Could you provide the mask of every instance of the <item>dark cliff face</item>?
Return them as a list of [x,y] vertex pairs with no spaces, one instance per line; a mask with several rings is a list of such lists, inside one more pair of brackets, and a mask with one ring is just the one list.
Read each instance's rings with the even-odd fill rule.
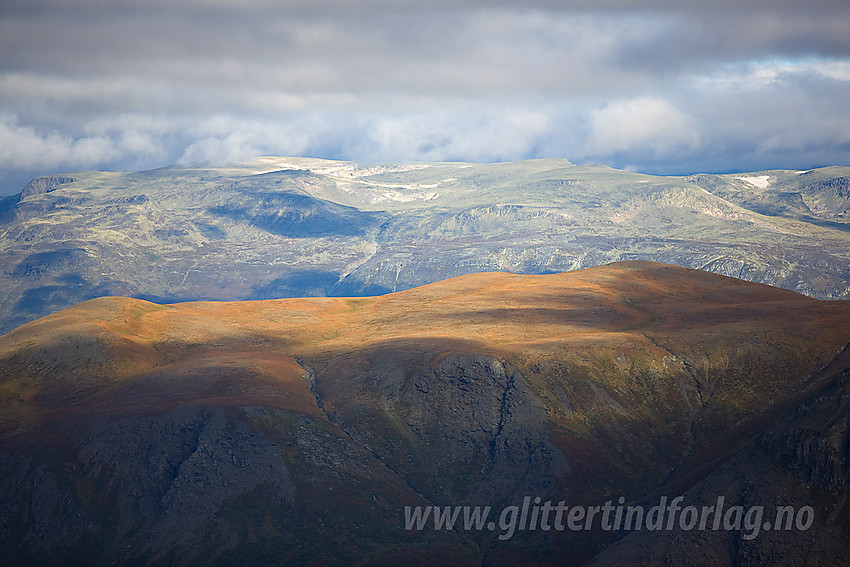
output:
[[25,199],[32,196],[52,192],[58,189],[63,185],[73,183],[75,179],[68,176],[46,176],[33,179],[24,188],[21,193],[21,199]]
[[[774,423],[752,422],[747,430],[739,432],[745,443],[729,442],[735,448],[709,468],[710,473],[681,481],[674,476],[671,482],[684,495],[686,503],[701,506],[716,505],[718,495],[724,496],[726,509],[741,505],[746,510],[763,507],[759,522],[744,530],[746,537],[719,530],[634,531],[589,562],[592,566],[620,564],[658,565],[667,563],[678,565],[841,565],[846,563],[850,540],[850,509],[847,505],[847,484],[850,479],[850,395],[847,382],[850,372],[845,371],[832,375],[797,399],[798,403],[786,404],[782,412],[771,412]],[[813,522],[807,526],[798,512],[809,506],[813,512]],[[782,516],[782,522],[777,522],[777,509],[791,506],[796,514]],[[846,356],[842,365],[846,367],[850,360]]]
[[[850,551],[850,511],[844,506],[848,483],[850,306],[692,270],[646,263],[624,263],[603,268],[550,276],[472,275],[378,298],[319,298],[236,303],[192,303],[164,306],[123,298],[96,299],[24,326],[0,338],[0,546],[7,564],[265,564],[396,565],[400,563],[463,565],[699,564],[834,563]],[[542,530],[540,506],[518,527],[519,510],[536,502],[588,507],[612,501],[646,508],[681,495],[684,506],[712,506],[722,496],[728,506],[765,507],[765,522],[775,506],[811,507],[813,519],[806,529],[752,530],[604,530],[598,520],[589,530]],[[435,529],[431,515],[420,530],[405,517],[405,507],[491,506],[492,528],[464,529],[462,509],[457,530]]]

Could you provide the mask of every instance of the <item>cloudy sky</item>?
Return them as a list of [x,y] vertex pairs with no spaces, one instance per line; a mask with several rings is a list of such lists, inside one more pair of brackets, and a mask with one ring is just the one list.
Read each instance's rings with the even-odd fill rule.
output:
[[174,163],[220,163],[268,154],[324,157],[370,163],[415,160],[499,161],[553,156],[652,173],[744,171],[850,164],[850,5],[847,0],[527,0],[520,2],[473,0],[187,0],[1,0],[0,5],[0,194],[15,193],[32,176],[83,169],[148,169]]

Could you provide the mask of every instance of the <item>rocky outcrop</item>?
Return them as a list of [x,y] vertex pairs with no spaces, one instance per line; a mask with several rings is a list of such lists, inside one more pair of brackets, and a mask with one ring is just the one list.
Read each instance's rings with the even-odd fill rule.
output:
[[2,483],[4,491],[0,527],[7,536],[18,536],[19,550],[13,543],[14,537],[4,537],[4,549],[18,556],[30,549],[35,553],[79,548],[94,540],[104,542],[120,539],[123,543],[118,555],[128,560],[153,559],[191,554],[201,544],[217,541],[218,553],[234,546],[236,527],[219,514],[225,504],[263,487],[276,506],[289,507],[296,493],[281,449],[239,420],[226,416],[222,410],[184,407],[160,415],[96,418],[87,422],[74,447],[66,447],[76,455],[72,468],[51,446],[39,464],[17,452],[4,452],[3,467],[8,479]]
[[[741,526],[738,530],[715,530],[710,520],[707,529],[681,529],[676,521],[672,530],[623,532],[622,539],[589,562],[588,566],[623,564],[646,566],[666,564],[677,565],[845,565],[848,545],[847,527],[850,523],[850,509],[847,505],[847,481],[850,476],[848,441],[850,437],[850,411],[847,382],[848,374],[844,371],[784,412],[779,419],[710,474],[683,492],[683,506],[716,506],[718,497],[723,496],[726,510],[738,505],[747,511],[761,509],[759,522]],[[777,521],[779,508],[790,508],[793,512]],[[798,518],[805,507],[811,510],[811,521],[805,516]],[[663,486],[653,495],[666,494]]]
[[46,176],[33,179],[24,187],[21,193],[21,198],[24,199],[33,196],[52,192],[58,189],[63,185],[73,183],[75,179],[68,176]]
[[[388,344],[366,352],[362,363],[350,368],[324,368],[319,372],[316,387],[330,418],[355,440],[367,447],[429,500],[446,505],[457,502],[495,502],[523,496],[534,491],[552,491],[555,479],[569,471],[568,458],[549,438],[546,414],[538,397],[531,392],[525,378],[510,364],[485,354],[463,353],[440,353],[430,359],[421,355],[431,349],[414,350],[410,345]],[[362,399],[380,399],[377,407],[364,407]]]

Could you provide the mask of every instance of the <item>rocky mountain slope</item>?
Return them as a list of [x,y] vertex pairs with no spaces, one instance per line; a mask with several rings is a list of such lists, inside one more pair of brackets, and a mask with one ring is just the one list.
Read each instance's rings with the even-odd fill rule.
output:
[[[839,563],[850,549],[850,511],[847,507],[850,378],[850,302],[817,300],[785,290],[680,267],[643,262],[623,263],[554,275],[472,274],[380,297],[287,299],[243,302],[200,302],[165,305],[118,297],[95,299],[26,324],[0,338],[0,545],[6,564],[235,564],[316,564],[573,565],[610,563],[700,565]],[[811,506],[814,522],[807,529],[767,530],[746,540],[742,531],[682,530],[650,531],[519,529],[507,539],[505,529],[405,529],[405,506],[492,506],[494,513],[533,498],[597,507],[610,500],[649,507],[660,498],[680,495],[688,506],[710,506],[722,495],[729,506]]]
[[227,169],[168,168],[136,173],[78,172],[33,180],[20,194],[0,201],[0,332],[86,299],[108,295],[121,295],[166,302],[206,299],[235,300],[311,296],[363,296],[398,291],[455,276],[485,271],[543,274],[589,267],[620,260],[652,260],[700,269],[790,289],[821,299],[850,298],[850,234],[848,221],[850,169],[834,167],[803,172],[770,171],[745,174],[657,177],[552,159],[496,164],[442,163],[359,168],[351,163],[299,158],[264,158]]

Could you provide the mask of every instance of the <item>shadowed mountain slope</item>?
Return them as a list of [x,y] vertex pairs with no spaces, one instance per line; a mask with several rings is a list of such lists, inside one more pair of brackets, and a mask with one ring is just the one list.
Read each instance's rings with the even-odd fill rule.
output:
[[[744,564],[755,561],[816,559],[828,564],[847,554],[850,513],[845,507],[848,476],[850,302],[816,300],[788,291],[675,266],[623,261],[603,267],[551,275],[473,274],[379,297],[156,304],[117,296],[92,300],[29,323],[0,338],[0,547],[10,564],[45,561],[61,564],[297,563],[335,564],[578,565],[591,560],[651,565],[666,557],[675,564]],[[682,494],[695,506],[710,505],[722,494],[730,504],[813,506],[815,520],[809,531],[768,532],[745,541],[739,532],[691,531],[647,532],[524,530],[507,537],[496,521],[500,511],[529,497],[589,507],[620,498],[635,505]],[[491,506],[495,530],[405,529],[404,506]]]

